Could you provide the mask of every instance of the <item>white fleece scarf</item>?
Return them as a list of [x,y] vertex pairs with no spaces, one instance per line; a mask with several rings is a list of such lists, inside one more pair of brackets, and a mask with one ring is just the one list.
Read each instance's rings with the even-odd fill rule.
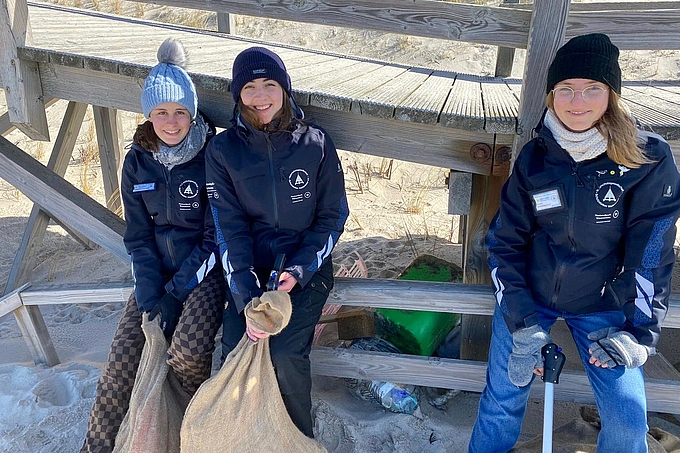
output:
[[607,148],[607,140],[599,131],[595,126],[583,132],[574,132],[567,130],[552,110],[548,109],[544,120],[544,124],[552,133],[558,144],[570,154],[574,161],[579,162],[594,158],[606,152]]

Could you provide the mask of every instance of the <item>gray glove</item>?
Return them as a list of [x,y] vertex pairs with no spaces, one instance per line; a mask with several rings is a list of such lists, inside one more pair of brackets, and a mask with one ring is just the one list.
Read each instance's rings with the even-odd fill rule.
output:
[[630,369],[639,367],[645,363],[649,355],[649,351],[647,347],[640,344],[634,336],[628,332],[619,329],[615,327],[611,327],[598,330],[589,334],[588,339],[596,341],[590,344],[591,355],[600,362],[610,368],[622,365]]
[[513,342],[513,347],[512,352],[508,360],[508,374],[511,382],[518,387],[523,387],[529,384],[533,376],[533,370],[543,368],[543,360],[541,352],[542,347],[552,341],[548,333],[543,330],[539,324],[530,327],[519,329],[512,334]]

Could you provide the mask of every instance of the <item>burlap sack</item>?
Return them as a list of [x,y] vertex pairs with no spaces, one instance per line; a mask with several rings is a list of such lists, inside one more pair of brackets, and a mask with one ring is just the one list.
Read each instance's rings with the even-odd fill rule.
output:
[[130,406],[121,426],[115,442],[114,453],[175,453],[180,451],[180,431],[184,410],[189,403],[190,397],[182,388],[174,373],[170,370],[166,360],[168,345],[159,324],[159,318],[148,322],[148,315],[144,313],[142,327],[146,340],[131,396]]
[[[181,429],[181,451],[187,453],[235,452],[244,453],[292,452],[309,453],[326,451],[320,444],[302,434],[292,422],[283,403],[270,356],[269,339],[253,342],[245,335],[228,357],[218,374],[202,384],[188,406]],[[292,308],[288,293],[274,291],[265,293],[260,299],[256,298],[246,308],[245,314],[255,328],[276,335],[289,323]]]

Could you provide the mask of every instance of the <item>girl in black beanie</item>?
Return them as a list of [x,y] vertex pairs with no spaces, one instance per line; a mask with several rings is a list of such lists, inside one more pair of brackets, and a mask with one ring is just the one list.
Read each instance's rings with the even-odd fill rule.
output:
[[290,78],[279,56],[264,47],[252,47],[241,52],[234,61],[231,89],[236,105],[232,127],[216,136],[209,144],[206,157],[208,193],[216,228],[216,237],[229,289],[223,324],[222,361],[246,333],[254,342],[268,336],[247,323],[243,313],[245,306],[262,295],[278,255],[285,255],[285,269],[281,272],[277,290],[289,292],[293,310],[289,324],[281,333],[270,339],[271,355],[283,401],[293,422],[306,436],[313,437],[313,425],[311,417],[311,382],[309,356],[315,327],[333,285],[332,251],[342,231],[349,212],[344,187],[344,176],[336,150],[328,134],[322,128],[303,122],[302,112],[292,98]]
[[537,136],[524,146],[502,191],[501,206],[490,226],[486,241],[496,301],[487,379],[469,446],[470,453],[508,452],[518,439],[532,380],[543,372],[542,346],[552,342],[548,332],[559,317],[565,320],[571,332],[594,393],[601,420],[597,451],[647,453],[646,401],[642,366],[650,355],[655,354],[661,326],[666,313],[674,257],[675,223],[680,211],[680,178],[669,145],[657,135],[639,131],[621,99],[621,73],[618,62],[619,49],[603,33],[575,37],[559,49],[548,71],[546,113],[536,129]]

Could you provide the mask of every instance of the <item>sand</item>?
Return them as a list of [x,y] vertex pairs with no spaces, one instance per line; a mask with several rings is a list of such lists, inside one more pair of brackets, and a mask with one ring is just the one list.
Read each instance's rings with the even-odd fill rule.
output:
[[[122,304],[86,305],[73,304],[41,308],[62,364],[51,368],[35,367],[12,316],[0,318],[0,452],[27,453],[76,452],[84,436],[95,387],[122,309]],[[353,265],[356,250],[365,259],[369,278],[394,278],[419,254],[428,253],[460,265],[462,251],[458,239],[458,218],[446,214],[448,193],[444,180],[446,170],[417,164],[394,161],[389,179],[385,171],[389,160],[341,151],[351,212],[346,229],[334,253],[336,267]],[[332,452],[465,452],[476,412],[479,394],[463,392],[450,401],[446,410],[435,409],[421,399],[423,418],[390,413],[373,403],[361,401],[349,394],[342,379],[314,376],[313,396],[317,438]],[[487,75],[493,72],[496,48],[372,32],[236,17],[237,33],[252,37],[468,73]],[[129,266],[101,249],[88,250],[55,225],[50,224],[33,273],[34,283],[117,281],[130,279]],[[33,203],[7,183],[0,179],[0,285],[6,281]],[[622,52],[621,60],[626,80],[677,79],[680,75],[680,51]],[[104,198],[98,162],[89,156],[94,121],[88,112],[66,178],[102,203]],[[542,402],[531,400],[521,440],[527,440],[541,433]],[[7,138],[45,164],[52,145],[32,143],[15,130]],[[556,426],[578,417],[579,405],[558,402],[555,411]],[[145,4],[144,18],[173,20],[180,12]],[[56,136],[66,103],[62,100],[48,110],[52,138]],[[672,363],[680,362],[673,337],[662,337],[661,348]],[[680,435],[680,428],[668,421],[674,418],[651,415],[650,424]],[[129,140],[139,115],[123,113],[124,137]],[[524,52],[517,52],[513,76],[520,78]],[[124,8],[134,12],[134,4],[122,2]],[[4,99],[0,94],[0,113],[5,112]],[[207,23],[214,28],[214,15]],[[360,45],[370,39],[372,46]]]

